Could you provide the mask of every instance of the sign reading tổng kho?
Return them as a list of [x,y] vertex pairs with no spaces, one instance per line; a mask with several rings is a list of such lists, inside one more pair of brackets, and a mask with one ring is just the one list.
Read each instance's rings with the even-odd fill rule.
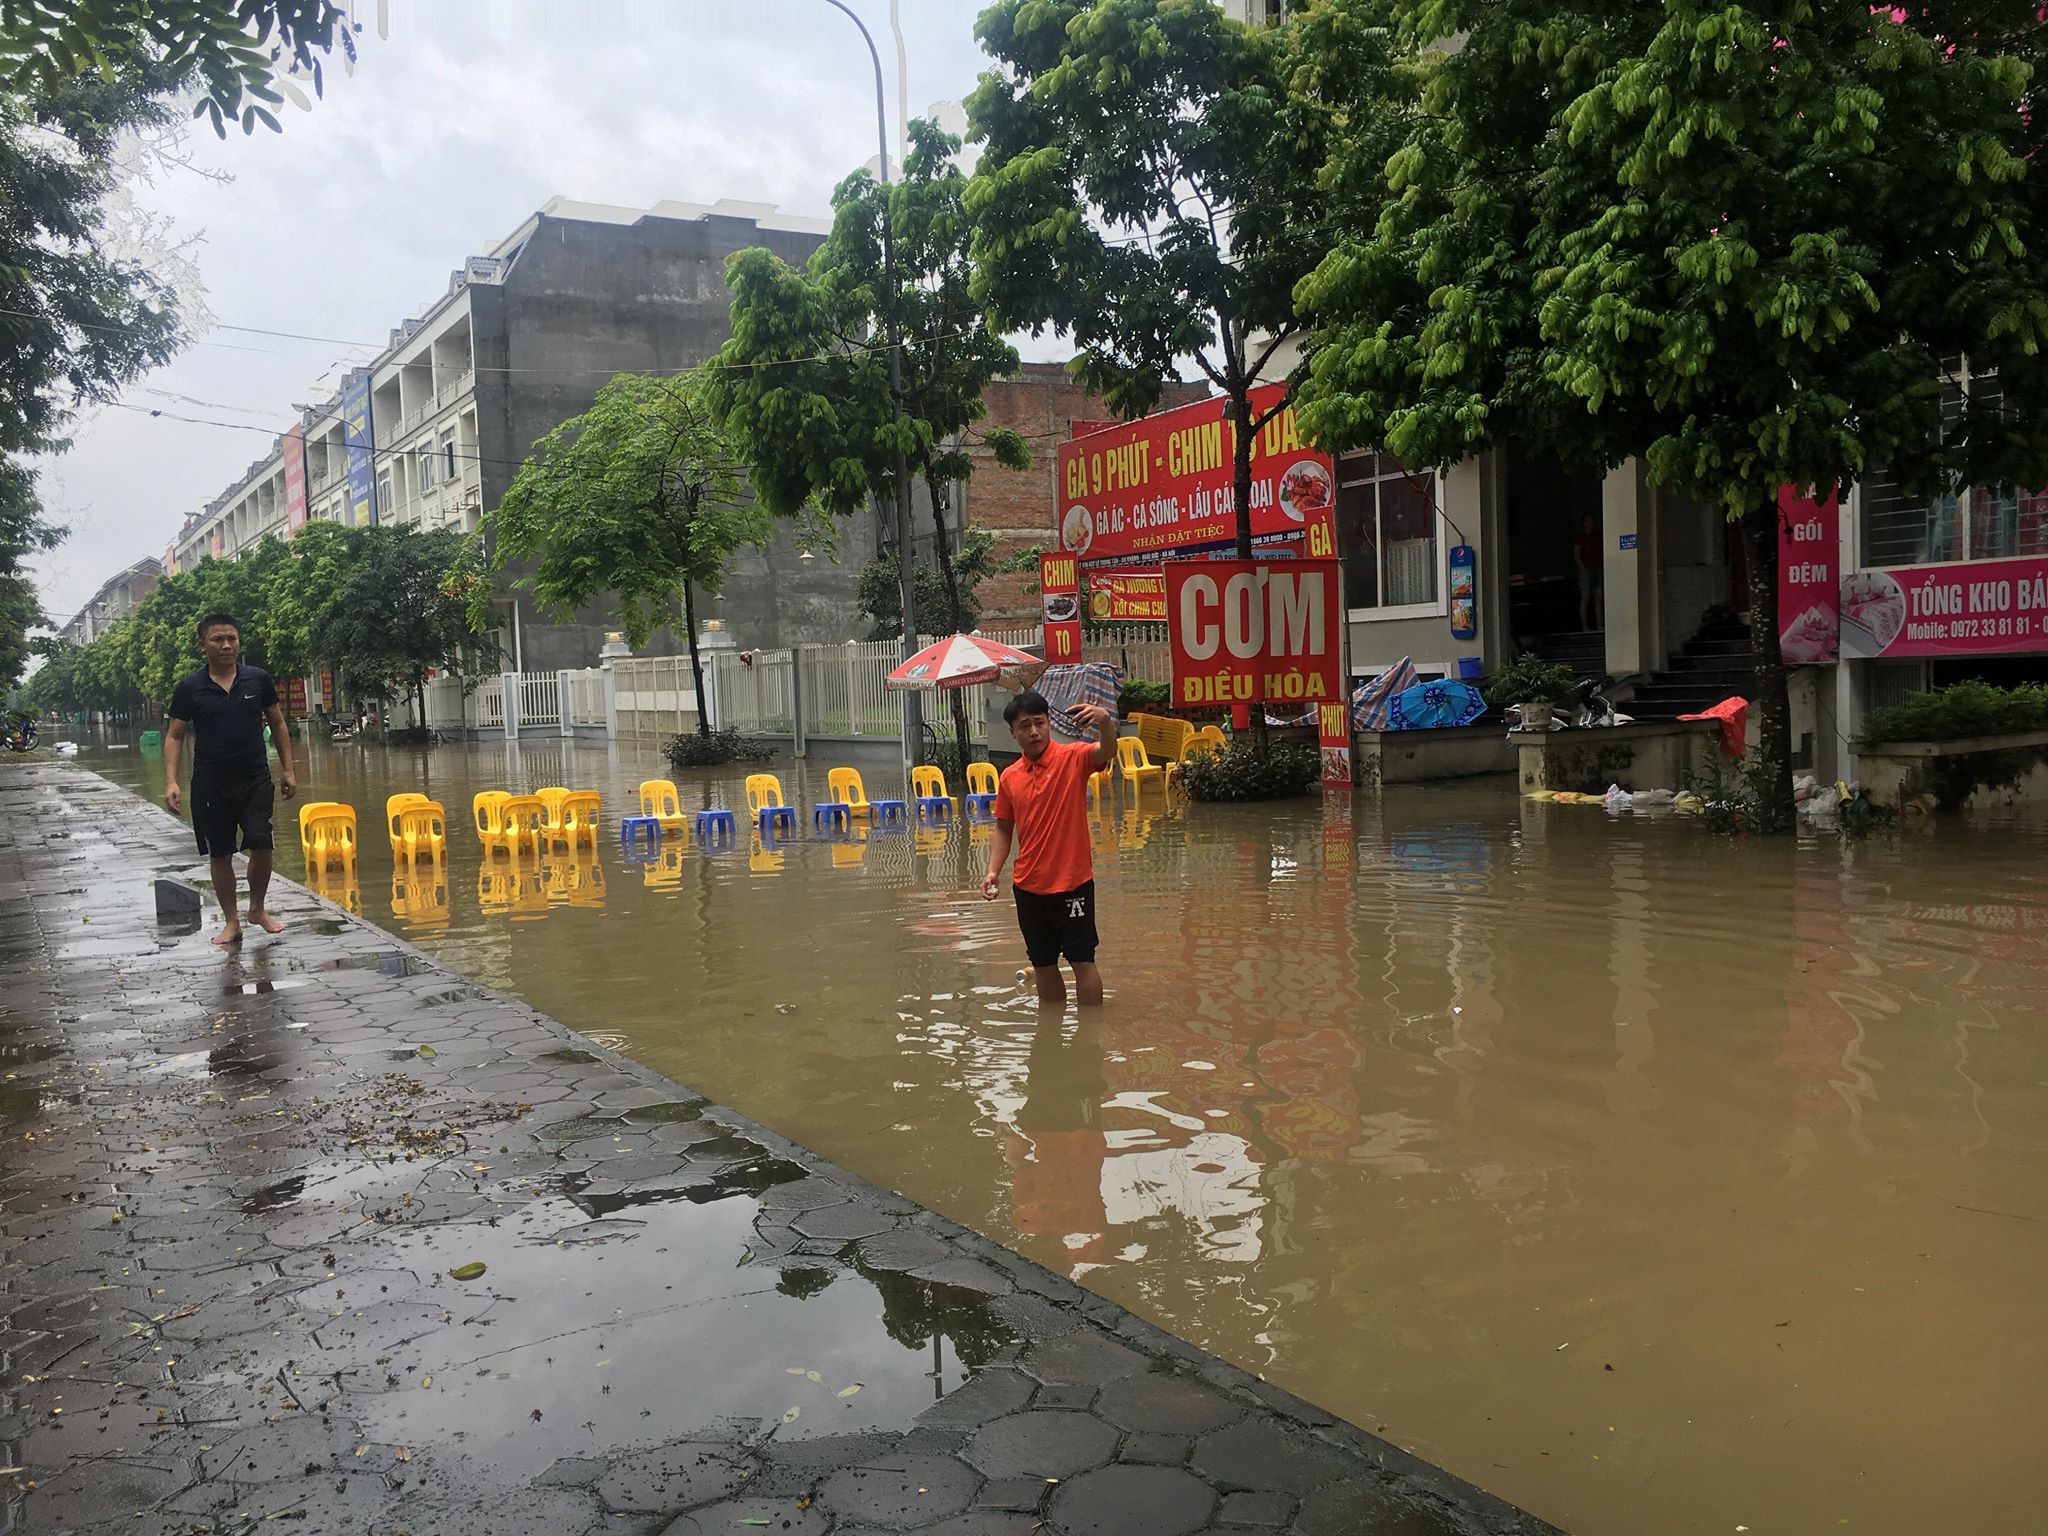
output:
[[1349,722],[1343,690],[1344,624],[1340,564],[1335,560],[1173,562],[1165,570],[1167,619],[1173,671],[1173,701],[1179,708],[1243,707],[1263,701],[1268,708],[1314,714],[1327,784],[1349,786],[1351,776]]

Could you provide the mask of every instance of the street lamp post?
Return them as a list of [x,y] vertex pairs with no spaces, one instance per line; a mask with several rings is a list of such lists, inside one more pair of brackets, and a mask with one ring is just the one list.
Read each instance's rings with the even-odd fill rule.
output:
[[[860,17],[841,0],[825,0],[848,17],[859,30],[870,55],[874,75],[881,181],[885,190],[881,234],[884,269],[883,310],[892,411],[900,428],[903,397],[901,345],[897,284],[893,259],[893,219],[886,191],[890,181],[888,136],[883,72],[875,42]],[[906,661],[916,652],[918,635],[914,605],[914,563],[911,536],[911,497],[907,464],[900,437],[894,455],[894,496],[900,601],[903,624],[903,656]],[[906,771],[919,760],[921,749],[921,712],[916,692],[903,691],[903,749]]]

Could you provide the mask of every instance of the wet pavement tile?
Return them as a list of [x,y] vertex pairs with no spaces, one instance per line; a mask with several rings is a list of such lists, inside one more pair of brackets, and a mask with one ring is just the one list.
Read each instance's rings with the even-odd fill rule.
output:
[[0,1016],[0,1118],[0,1269],[8,1515],[24,1530],[255,1531],[582,1536],[929,1533],[1186,1536],[1211,1528],[1321,1536],[1532,1536],[1549,1528],[1151,1327],[1097,1296],[842,1170],[279,882],[273,901],[292,927],[231,954],[155,925],[153,873],[195,874],[186,828],[89,773],[35,761],[0,765],[0,957],[19,977]]

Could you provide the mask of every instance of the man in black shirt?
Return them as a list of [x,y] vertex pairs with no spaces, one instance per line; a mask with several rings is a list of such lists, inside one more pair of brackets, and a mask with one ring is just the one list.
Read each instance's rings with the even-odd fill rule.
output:
[[272,793],[263,734],[267,722],[278,753],[282,796],[289,801],[296,793],[289,732],[271,676],[264,670],[239,663],[240,636],[238,622],[223,613],[202,618],[197,628],[206,665],[181,679],[173,692],[164,747],[167,807],[176,815],[183,809],[177,771],[187,733],[196,734],[191,790],[193,823],[200,852],[210,857],[212,882],[226,922],[215,943],[226,947],[242,940],[233,863],[237,837],[249,857],[249,920],[271,934],[283,931],[284,923],[268,912],[265,901],[273,864]]

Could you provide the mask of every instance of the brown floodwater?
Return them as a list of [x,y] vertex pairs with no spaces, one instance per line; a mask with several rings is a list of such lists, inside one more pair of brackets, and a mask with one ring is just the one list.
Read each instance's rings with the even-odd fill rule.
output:
[[[1043,1019],[1022,988],[1012,907],[979,900],[977,833],[736,849],[721,854],[672,840],[653,864],[623,859],[612,814],[658,758],[547,741],[411,752],[350,745],[315,749],[305,791],[356,805],[367,826],[359,883],[318,887],[457,967],[1096,1289],[1184,1336],[1584,1536],[1660,1533],[2020,1533],[2048,1529],[2048,1330],[2048,817],[1921,822],[1859,840],[1726,841],[1689,820],[1524,802],[1506,785],[1424,787],[1258,808],[1168,808],[1158,796],[1097,826],[1107,1006],[1091,1018]],[[472,791],[553,783],[601,789],[608,821],[599,851],[512,871],[464,830]],[[397,882],[376,822],[385,795],[409,788],[443,799],[457,823],[444,878]],[[154,793],[161,765],[122,748],[86,751],[84,763]],[[831,755],[775,766],[807,823]],[[679,774],[686,806],[741,803],[737,775]],[[302,872],[288,835],[279,867]]]

